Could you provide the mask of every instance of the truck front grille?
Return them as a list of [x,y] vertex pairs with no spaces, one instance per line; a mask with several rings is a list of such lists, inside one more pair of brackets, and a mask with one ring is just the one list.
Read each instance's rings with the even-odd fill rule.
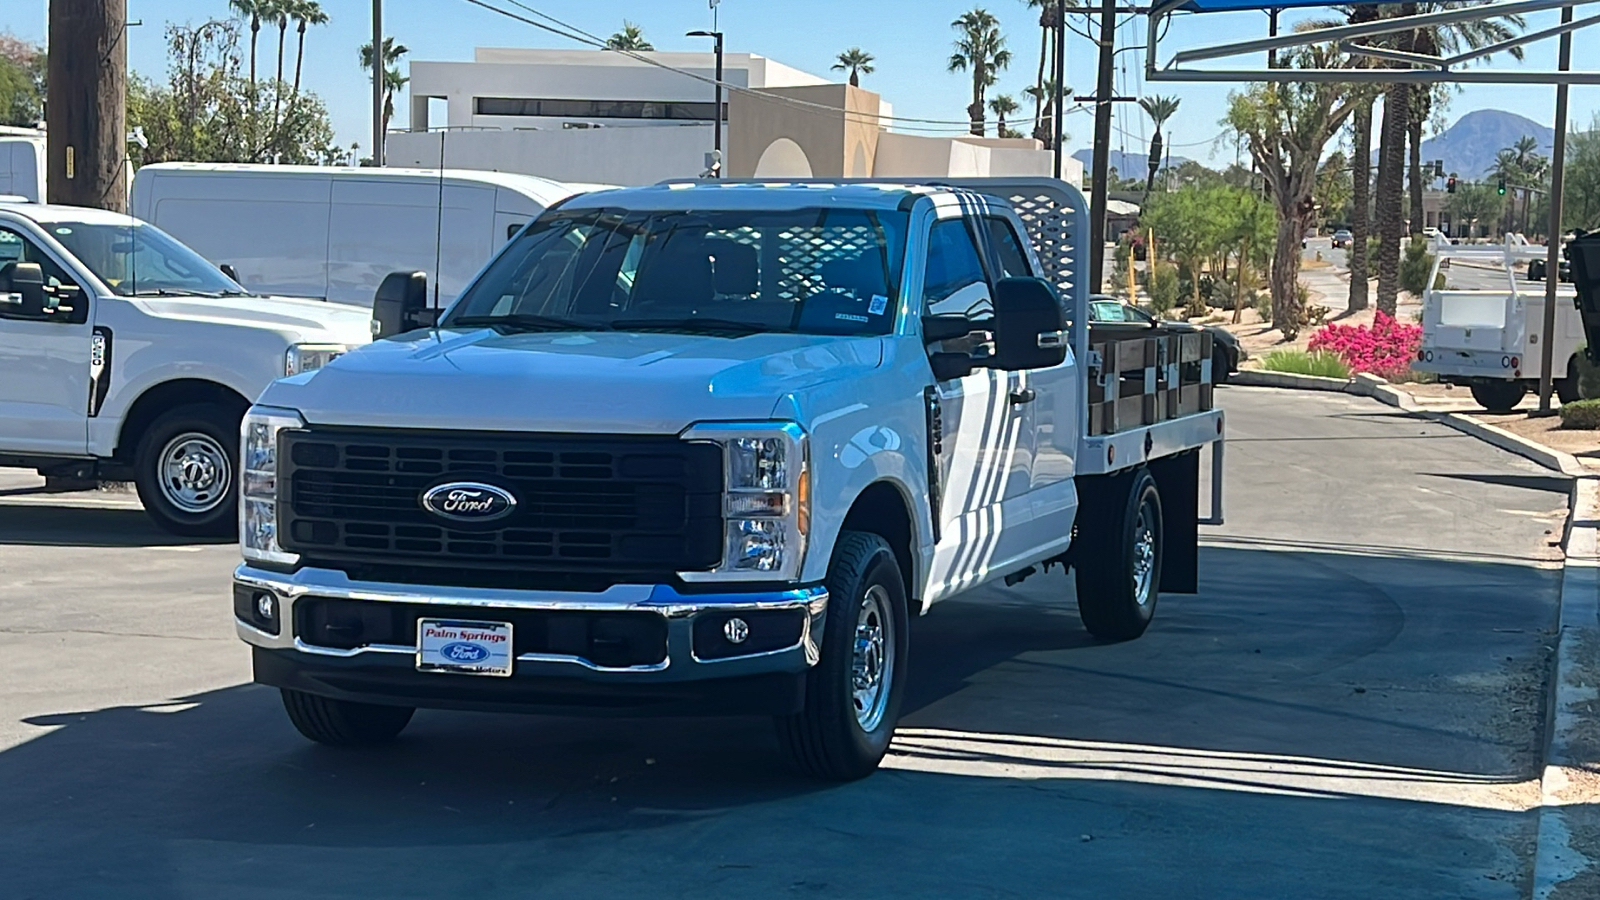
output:
[[[280,543],[315,564],[359,565],[370,573],[374,564],[393,563],[396,572],[423,568],[456,567],[581,575],[603,573],[621,580],[632,574],[703,570],[718,564],[722,549],[722,461],[719,447],[667,437],[333,429],[315,427],[283,434],[280,461],[284,499],[279,512]],[[482,524],[448,521],[423,507],[421,496],[433,486],[458,481],[478,482],[504,489],[518,501],[509,516]]]

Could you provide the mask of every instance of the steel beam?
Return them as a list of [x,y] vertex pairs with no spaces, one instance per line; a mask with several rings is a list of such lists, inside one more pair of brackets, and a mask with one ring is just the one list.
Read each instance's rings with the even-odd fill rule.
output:
[[1446,66],[1451,66],[1477,58],[1484,57],[1506,50],[1550,37],[1567,34],[1590,25],[1600,23],[1600,16],[1594,16],[1573,22],[1564,20],[1570,19],[1567,10],[1563,10],[1564,21],[1557,26],[1532,33],[1527,33],[1477,49],[1471,49],[1445,60]]
[[1174,55],[1169,65],[1233,56],[1410,30],[1421,27],[1535,12],[1583,5],[1600,0],[1512,0],[1512,2],[1492,3],[1443,10],[1411,16],[1379,20],[1375,22],[1298,32],[1280,36],[1180,51]]
[[1339,41],[1339,49],[1344,52],[1381,59],[1437,68],[1445,66],[1445,61],[1437,56],[1383,48],[1360,45],[1351,40]]

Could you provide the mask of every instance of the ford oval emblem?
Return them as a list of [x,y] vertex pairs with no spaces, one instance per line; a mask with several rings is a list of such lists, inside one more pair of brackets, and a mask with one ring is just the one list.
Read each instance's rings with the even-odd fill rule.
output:
[[476,663],[485,661],[490,655],[489,650],[482,646],[476,644],[461,642],[454,642],[440,647],[439,654],[446,660],[458,663]]
[[449,520],[472,523],[493,521],[507,516],[514,510],[517,501],[511,494],[502,488],[475,482],[455,482],[438,485],[428,490],[420,496],[423,507],[433,514]]

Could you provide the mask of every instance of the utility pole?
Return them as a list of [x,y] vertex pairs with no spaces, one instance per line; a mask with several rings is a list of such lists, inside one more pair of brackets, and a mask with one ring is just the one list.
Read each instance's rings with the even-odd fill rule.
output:
[[698,30],[689,32],[685,36],[694,37],[708,37],[714,39],[715,68],[714,108],[714,143],[712,160],[714,164],[707,167],[713,178],[722,178],[723,162],[722,156],[724,56],[724,34],[719,31],[710,31]]
[[47,201],[54,203],[126,212],[127,191],[126,170],[126,0],[50,0],[48,17],[47,98]]
[[1052,76],[1055,83],[1054,95],[1051,99],[1054,110],[1052,126],[1052,138],[1054,153],[1054,174],[1057,179],[1063,178],[1065,153],[1063,145],[1064,139],[1064,121],[1066,92],[1065,77],[1066,33],[1064,0],[1055,0],[1054,12],[1056,19],[1055,48],[1055,56]]
[[386,99],[386,72],[387,66],[385,58],[382,21],[382,0],[373,0],[372,24],[373,28],[372,61],[373,99],[372,124],[373,128],[372,159],[374,167],[384,166],[385,146],[385,134],[383,113]]
[[1089,293],[1099,293],[1102,288],[1107,201],[1108,176],[1112,118],[1116,0],[1102,0],[1097,84],[1095,96],[1096,114],[1090,202]]
[[[1566,136],[1568,125],[1568,85],[1563,82],[1557,86],[1554,141],[1551,163],[1550,223],[1548,229],[1548,245],[1540,356],[1542,365],[1538,409],[1541,414],[1549,414],[1551,410],[1553,351],[1561,246]],[[1572,46],[1571,31],[1566,31],[1560,36],[1558,70],[1564,72],[1570,70]],[[1562,25],[1573,22],[1573,7],[1562,7]]]

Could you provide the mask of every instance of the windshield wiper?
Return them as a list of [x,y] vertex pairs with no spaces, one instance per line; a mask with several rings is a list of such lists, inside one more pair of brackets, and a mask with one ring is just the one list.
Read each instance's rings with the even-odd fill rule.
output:
[[490,327],[526,331],[610,331],[612,326],[599,322],[586,322],[533,314],[461,316],[445,323],[440,327]]
[[709,317],[689,317],[674,319],[656,319],[640,318],[615,320],[609,324],[616,330],[657,330],[673,332],[680,331],[692,333],[703,332],[731,332],[739,336],[770,332],[785,332],[789,329],[742,321]]
[[219,292],[187,289],[183,290],[175,290],[164,288],[153,288],[155,289],[135,290],[129,296],[141,297],[146,296],[177,297],[187,297],[192,296],[214,298],[219,298],[224,295]]

